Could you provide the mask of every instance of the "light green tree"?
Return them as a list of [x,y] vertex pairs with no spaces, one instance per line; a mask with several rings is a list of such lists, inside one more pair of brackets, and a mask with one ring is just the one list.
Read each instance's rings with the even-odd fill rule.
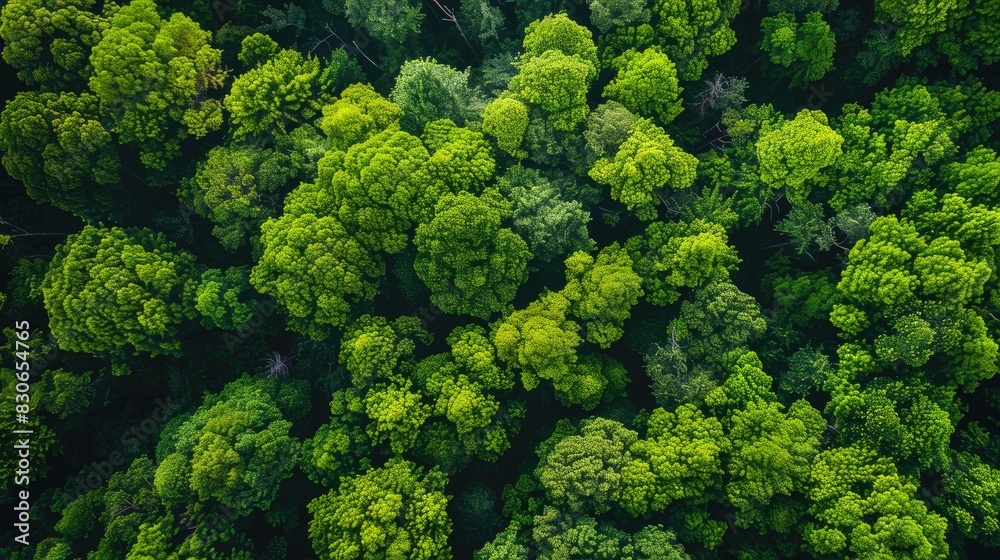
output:
[[631,49],[612,62],[617,71],[617,76],[604,88],[603,98],[618,101],[632,112],[648,117],[654,117],[662,124],[670,124],[683,110],[683,103],[680,96],[683,90],[678,84],[676,67],[667,55],[653,48],[638,52]]
[[676,146],[668,134],[650,121],[640,121],[633,129],[628,139],[623,142],[613,158],[607,157],[599,159],[590,169],[589,176],[598,183],[611,186],[611,197],[635,212],[638,219],[649,222],[656,218],[659,192],[664,189],[685,189],[693,183],[696,177],[697,159]]
[[433,220],[417,227],[414,242],[418,251],[414,267],[418,276],[431,289],[431,301],[445,312],[468,314],[486,319],[492,314],[503,309],[514,297],[518,288],[527,278],[527,262],[531,257],[526,244],[520,237],[509,229],[501,227],[502,219],[509,216],[510,206],[494,191],[479,197],[466,193],[445,196],[438,202]]
[[446,512],[449,497],[444,494],[447,477],[435,469],[428,472],[408,461],[395,457],[382,466],[353,477],[345,477],[338,488],[310,502],[308,509],[312,517],[308,528],[316,555],[325,560],[343,560],[377,558],[407,560],[448,560],[453,557],[447,540],[453,526]]

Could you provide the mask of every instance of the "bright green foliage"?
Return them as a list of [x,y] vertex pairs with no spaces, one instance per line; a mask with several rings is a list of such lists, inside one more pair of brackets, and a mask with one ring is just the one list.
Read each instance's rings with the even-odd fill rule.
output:
[[445,509],[449,499],[444,493],[447,477],[435,469],[425,473],[416,464],[394,457],[382,467],[369,470],[363,474],[345,479],[337,489],[310,502],[308,509],[312,517],[308,528],[315,552],[323,560],[377,559],[382,560],[449,560],[452,556],[447,542],[452,526]]
[[12,0],[5,5],[0,13],[0,36],[5,44],[2,55],[5,62],[18,70],[18,77],[27,84],[55,88],[75,88],[80,78],[87,78],[91,70],[88,61],[89,51],[100,39],[101,33],[106,24],[104,18],[91,12],[96,0]]
[[673,531],[665,529],[660,525],[648,525],[633,536],[633,560],[687,560],[691,558],[677,541],[676,536]]
[[293,215],[286,212],[282,218],[269,220],[261,227],[261,243],[264,248],[263,254],[251,272],[250,284],[260,292],[275,297],[287,314],[290,329],[318,340],[329,335],[331,327],[345,325],[352,303],[372,300],[377,292],[378,280],[384,273],[384,265],[359,243],[350,237],[342,225],[333,217],[318,217],[313,214]]
[[942,511],[964,536],[992,543],[1000,530],[1000,471],[985,462],[977,456],[963,452],[956,454],[954,465],[944,473],[942,484],[946,490],[935,501]]
[[468,73],[460,71],[429,58],[411,60],[403,64],[400,70],[390,97],[403,111],[402,127],[413,133],[420,133],[428,122],[440,119],[451,119],[454,123],[461,125],[476,112],[477,98],[468,85]]
[[787,199],[793,204],[807,200],[810,189],[810,181],[814,180],[822,169],[834,163],[842,151],[843,137],[829,127],[827,118],[823,112],[803,109],[794,119],[761,135],[756,145],[756,151],[760,164],[760,177],[763,182],[775,187],[785,187]]
[[613,65],[618,71],[617,76],[604,88],[603,98],[618,101],[632,112],[648,117],[655,117],[661,124],[668,124],[683,111],[683,103],[680,96],[683,90],[678,84],[676,67],[669,57],[656,49],[650,48],[639,53],[634,50],[629,50],[614,61]]
[[853,104],[844,107],[842,116],[834,121],[834,129],[844,138],[843,153],[829,169],[834,176],[833,195],[829,202],[832,208],[839,210],[853,203],[872,203],[879,206],[885,206],[891,193],[906,176],[916,155],[899,149],[891,149],[892,136],[879,131],[875,126],[869,111]]
[[620,497],[622,486],[621,470],[632,460],[628,450],[637,441],[638,435],[618,422],[602,418],[582,422],[577,436],[556,434],[557,442],[542,447],[551,447],[541,458],[535,474],[551,502],[572,512],[591,512],[598,514],[606,512]]
[[273,40],[270,36],[263,33],[255,33],[244,37],[241,42],[240,50],[237,56],[238,60],[245,65],[252,68],[263,64],[278,55],[282,50],[279,44]]
[[655,0],[652,13],[660,19],[655,27],[657,43],[661,45],[666,53],[678,66],[680,79],[686,81],[697,80],[708,66],[708,57],[717,56],[726,52],[736,44],[736,37],[728,22],[737,15],[741,4],[739,0]]
[[278,483],[290,475],[295,464],[299,443],[289,435],[291,424],[286,418],[296,419],[307,411],[300,408],[308,398],[308,386],[303,382],[279,385],[276,381],[244,378],[228,384],[218,395],[208,395],[196,412],[176,418],[166,427],[157,448],[159,462],[153,482],[158,494],[168,503],[204,502],[213,498],[247,516],[254,508],[267,509],[276,496]]
[[766,324],[761,315],[760,306],[753,297],[745,293],[728,281],[713,282],[694,292],[694,297],[682,303],[679,319],[672,324],[677,339],[693,359],[716,362],[727,352],[743,348],[750,342],[759,338],[766,331]]
[[388,441],[392,452],[398,455],[403,453],[413,446],[416,441],[420,428],[431,414],[431,407],[421,402],[421,394],[412,391],[412,384],[408,379],[400,384],[375,384],[364,397],[364,409],[371,422],[366,429],[375,444]]
[[441,119],[428,123],[421,138],[431,155],[427,163],[428,184],[422,187],[426,191],[423,196],[430,199],[415,213],[417,222],[425,223],[432,218],[434,205],[444,192],[456,193],[464,191],[479,193],[493,177],[496,166],[489,144],[481,132],[456,126],[450,119]]
[[810,519],[806,522],[803,532],[806,550],[814,555],[829,555],[841,558],[873,558],[927,560],[948,557],[948,546],[944,540],[948,522],[938,514],[928,512],[924,503],[913,497],[917,486],[899,475],[891,461],[861,447],[852,446],[826,450],[817,456],[812,467],[810,487],[807,491]]
[[763,371],[763,365],[755,352],[745,350],[741,352],[734,352],[726,356],[726,373],[724,382],[706,396],[706,404],[718,411],[729,411],[745,407],[752,402],[772,402],[776,400],[776,396],[771,390],[773,378]]
[[899,26],[898,37],[898,47],[902,55],[907,55],[915,48],[927,44],[934,35],[945,30],[948,25],[951,14],[959,5],[965,3],[958,0],[876,0],[875,5],[876,22],[889,22]]
[[354,470],[354,466],[359,464],[366,468],[370,467],[368,456],[371,450],[366,433],[360,426],[346,424],[334,415],[329,423],[322,425],[311,438],[302,442],[300,467],[310,480],[326,487],[335,487],[339,482],[339,477]]
[[623,27],[632,26],[649,22],[651,14],[646,2],[635,0],[589,0],[591,23],[602,33],[606,33],[617,27]]
[[600,250],[596,259],[587,253],[578,251],[565,260],[567,283],[561,293],[572,302],[572,314],[584,322],[588,341],[606,349],[624,333],[622,326],[643,293],[641,277],[633,270],[632,261],[627,252],[616,243]]
[[318,121],[319,126],[330,139],[331,148],[338,150],[346,150],[353,145],[361,142],[380,132],[398,128],[403,112],[400,107],[378,94],[371,85],[357,83],[345,88],[337,102],[323,107],[322,113],[323,117]]
[[206,98],[211,90],[221,86],[226,73],[221,67],[221,51],[210,47],[211,35],[182,13],[174,13],[168,21],[160,18],[153,0],[135,0],[116,12],[98,44],[93,47],[90,59],[94,72],[89,82],[91,90],[100,99],[102,111],[113,120],[113,129],[121,143],[134,145],[139,149],[140,159],[147,168],[161,171],[180,154],[182,140],[189,136],[201,137],[222,126],[222,109],[218,100]]
[[540,560],[557,560],[563,558],[586,558],[596,560],[613,560],[620,559],[626,534],[604,524],[598,525],[597,521],[590,516],[561,511],[551,506],[546,506],[541,514],[534,517],[531,536]]
[[515,433],[519,430],[521,413],[517,402],[505,403],[496,397],[497,393],[514,387],[514,377],[511,371],[499,368],[495,362],[495,351],[482,327],[470,326],[456,328],[447,339],[452,348],[451,353],[432,356],[422,361],[417,369],[417,376],[425,394],[435,400],[432,411],[454,425],[456,438],[466,453],[475,455],[489,461],[496,461],[510,446],[508,432]]
[[[303,191],[302,207],[304,211],[318,211],[322,208],[338,217],[354,238],[372,251],[399,252],[406,248],[410,230],[418,223],[424,224],[431,221],[435,206],[445,194],[468,189],[477,190],[493,172],[493,162],[488,153],[488,147],[480,134],[449,126],[435,128],[435,134],[428,136],[430,147],[436,149],[433,157],[417,137],[399,130],[387,130],[349,148],[347,152],[331,151],[320,161],[316,188]],[[309,200],[314,195],[327,203],[322,205]]]
[[657,196],[663,188],[684,189],[694,183],[698,159],[679,148],[664,130],[648,121],[640,121],[633,129],[629,137],[621,145],[613,158],[601,158],[591,168],[588,175],[598,183],[611,186],[611,197],[631,210],[635,210],[638,218],[644,221],[653,221],[657,215]]
[[728,279],[729,273],[740,261],[735,249],[729,245],[725,229],[720,225],[698,219],[691,222],[654,222],[647,227],[644,235],[633,237],[626,244],[626,248],[633,262],[635,271],[642,277],[646,301],[656,305],[664,305],[675,302],[680,296],[679,288],[700,288],[711,283]]
[[417,341],[427,344],[431,341],[431,335],[420,328],[420,321],[414,317],[401,317],[390,323],[384,317],[363,315],[351,324],[341,341],[339,363],[351,374],[351,382],[357,389],[366,389],[376,382],[394,381],[403,382],[412,372],[412,363]]
[[547,120],[556,131],[572,131],[586,118],[589,111],[586,97],[591,83],[596,76],[596,66],[576,55],[569,56],[558,50],[548,50],[540,55],[521,60],[519,74],[510,81],[509,88],[515,97],[527,104],[541,108],[547,115]]
[[521,147],[525,133],[529,123],[527,107],[515,98],[501,97],[491,102],[485,107],[483,115],[483,131],[496,139],[497,145],[501,150],[518,159],[522,159],[528,155]]
[[512,523],[503,531],[498,534],[495,539],[487,543],[474,553],[473,560],[528,560],[529,550],[527,546],[518,543],[518,526]]
[[833,57],[837,41],[832,31],[819,12],[812,12],[806,15],[804,23],[797,23],[794,14],[784,13],[762,19],[761,28],[764,35],[762,47],[770,56],[771,62],[789,69],[791,73],[791,87],[803,87],[822,78],[828,72],[833,69]]
[[[402,131],[389,129],[349,148],[347,152],[331,151],[320,161],[316,188],[302,192],[306,211],[318,211],[322,208],[340,220],[356,240],[373,252],[398,253],[406,247],[409,232],[416,221],[429,213],[437,197],[443,194],[444,186],[428,185],[426,162],[430,156],[420,139]],[[308,198],[314,195],[327,202],[329,206],[314,203]],[[292,204],[293,197],[289,197],[285,204]],[[294,203],[299,204],[297,194]]]
[[491,337],[499,358],[514,367],[521,369],[522,382],[527,391],[537,387],[540,379],[551,379],[558,386],[562,380],[569,379],[578,359],[576,349],[581,341],[578,324],[567,318],[572,303],[564,296],[556,292],[548,292],[530,304],[526,309],[515,311],[493,326]]
[[[962,244],[947,237],[926,237],[918,233],[915,224],[904,218],[881,217],[872,224],[870,237],[857,243],[852,251],[838,288],[844,302],[834,306],[830,321],[841,330],[844,338],[852,338],[865,333],[865,338],[873,341],[877,355],[883,363],[897,360],[914,367],[923,365],[934,355],[944,363],[934,369],[951,384],[969,388],[996,373],[997,345],[987,335],[982,319],[968,308],[982,296],[985,283],[990,275],[990,265],[975,258],[976,220],[969,221],[965,234],[971,236]],[[950,222],[948,204],[961,204],[956,195],[947,195],[942,211],[922,214],[928,222],[925,227],[938,234],[947,234],[953,226],[957,232],[965,223]],[[987,225],[981,232],[993,236],[996,230]],[[979,225],[992,223],[980,220]]]
[[[848,385],[838,377],[828,381],[827,385],[833,387],[826,413],[832,413],[837,427],[848,441],[857,442],[894,459],[901,466],[909,467],[914,464],[922,469],[944,470],[949,463],[949,443],[954,431],[952,416],[958,414],[953,405],[954,391],[947,388],[935,388],[920,379],[902,381],[878,379],[859,391],[857,385]],[[842,359],[841,369],[850,374],[850,366],[845,367]]]
[[785,413],[782,405],[775,402],[751,401],[744,408],[732,411],[723,422],[732,446],[727,471],[731,478],[724,488],[730,503],[744,513],[741,520],[748,514],[753,516],[756,509],[770,504],[780,496],[789,496],[803,487],[809,478],[812,462],[820,447],[820,437],[826,430],[826,423],[821,414],[804,400],[798,400]]
[[[229,112],[234,138],[240,140],[250,137],[264,137],[277,133],[286,133],[302,123],[311,122],[323,106],[333,101],[338,68],[331,65],[323,65],[317,57],[304,56],[299,51],[284,49],[237,77],[233,82],[230,92],[225,99],[225,107]],[[253,46],[253,35],[243,40],[244,48]]]
[[768,11],[772,13],[789,12],[829,12],[837,8],[840,0],[768,0],[767,6]]
[[592,67],[594,75],[590,76],[590,80],[594,78],[599,67],[596,47],[593,42],[592,33],[585,27],[578,24],[572,20],[564,13],[550,15],[527,26],[523,43],[522,61],[527,61],[543,55],[548,51],[553,50],[558,51],[569,57],[574,56],[587,63]]
[[419,6],[414,5],[411,0],[345,0],[344,4],[348,20],[353,27],[366,29],[372,37],[389,45],[402,43],[417,33],[424,16]]
[[507,173],[499,179],[499,186],[504,195],[512,202],[512,228],[528,245],[534,259],[544,262],[551,261],[573,251],[592,251],[595,245],[590,238],[587,226],[590,216],[579,200],[564,200],[555,184],[532,168],[516,166],[508,169]]
[[486,193],[480,198],[464,192],[457,195],[447,195],[438,202],[433,220],[418,226],[414,240],[418,252],[414,267],[418,276],[431,289],[431,301],[445,312],[471,315],[485,319],[500,310],[513,299],[519,286],[527,279],[527,261],[532,257],[525,242],[508,228],[501,228],[501,220],[510,214],[509,205],[495,193]]
[[718,483],[722,474],[722,454],[729,449],[729,442],[718,419],[706,416],[694,405],[682,405],[673,412],[658,408],[653,411],[648,422],[647,437],[636,442],[631,448],[633,460],[622,469],[622,489],[621,506],[632,515],[638,516],[664,511],[671,502],[682,499],[705,500],[705,491]]
[[194,256],[179,250],[162,235],[146,230],[86,226],[80,233],[69,236],[64,244],[59,246],[46,274],[42,287],[52,332],[62,349],[101,355],[107,353],[118,355],[143,353],[172,355],[181,353],[179,337],[185,319],[195,318],[191,297],[196,282]]
[[947,164],[942,167],[942,178],[948,184],[949,189],[972,203],[984,204],[996,206],[1000,201],[1000,162],[995,151],[981,147],[966,153],[964,161]]
[[234,251],[247,244],[251,237],[257,235],[261,224],[279,209],[286,185],[303,171],[307,163],[298,150],[288,154],[283,151],[263,148],[232,146],[218,146],[209,151],[203,160],[198,163],[195,176],[183,183],[181,198],[187,202],[195,212],[211,220],[215,225],[212,231],[224,248]]
[[244,329],[251,319],[255,306],[251,298],[249,280],[250,269],[246,266],[230,267],[224,271],[216,269],[209,269],[202,273],[197,289],[194,301],[195,308],[202,316],[203,326],[239,331]]

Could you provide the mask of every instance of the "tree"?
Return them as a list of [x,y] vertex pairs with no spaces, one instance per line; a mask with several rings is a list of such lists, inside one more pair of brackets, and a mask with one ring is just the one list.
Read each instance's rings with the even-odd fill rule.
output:
[[162,19],[153,0],[136,0],[118,10],[111,19],[99,42],[93,48],[90,59],[94,72],[89,81],[90,90],[100,99],[102,112],[110,117],[119,142],[137,146],[142,163],[151,170],[162,171],[180,154],[182,140],[189,136],[199,138],[222,126],[222,109],[219,101],[208,97],[211,90],[221,86],[226,74],[221,65],[221,51],[210,47],[211,35],[182,13],[174,13],[169,20]]
[[427,123],[440,119],[450,119],[460,126],[464,125],[466,120],[474,115],[477,109],[478,99],[468,85],[468,73],[459,71],[449,66],[439,63],[432,58],[411,60],[403,64],[400,70],[390,97],[403,111],[404,116],[401,123],[403,128],[415,134],[422,132]]
[[418,275],[430,289],[432,302],[445,312],[468,314],[486,319],[492,314],[500,310],[514,298],[517,289],[527,278],[526,265],[531,256],[526,243],[509,229],[500,227],[502,219],[510,214],[509,206],[496,192],[477,197],[465,192],[443,197],[436,206],[434,219],[417,227],[414,242],[418,251],[414,267]]
[[589,112],[586,97],[591,83],[596,76],[596,67],[588,61],[582,59],[577,55],[569,56],[558,50],[548,50],[540,55],[528,58],[522,58],[519,72],[511,81],[508,87],[515,97],[527,104],[539,107],[546,113],[548,122],[556,131],[573,131],[587,116]]
[[724,281],[712,283],[694,292],[693,299],[682,302],[680,316],[672,325],[682,346],[687,347],[689,354],[695,359],[712,362],[718,360],[724,353],[745,347],[750,342],[760,337],[766,329],[766,323],[761,315],[760,306],[753,297],[743,292],[732,283]]
[[938,514],[929,512],[923,502],[913,497],[917,486],[898,474],[895,465],[889,460],[862,447],[853,446],[828,449],[817,455],[812,466],[807,496],[810,502],[809,517],[802,530],[806,550],[816,555],[833,555],[846,558],[863,558],[875,555],[895,559],[926,559],[946,557],[949,551],[945,539],[947,521]]
[[757,156],[760,162],[760,177],[763,182],[775,187],[785,187],[787,199],[793,204],[807,200],[810,188],[809,183],[817,177],[822,169],[834,163],[842,152],[843,137],[829,127],[827,117],[820,111],[811,111],[802,109],[794,119],[762,134],[756,144]]
[[89,220],[101,219],[111,211],[118,188],[120,162],[110,134],[100,122],[98,98],[90,94],[21,92],[8,102],[0,118],[0,148],[3,152],[3,165],[13,178],[23,181],[29,196],[39,204],[50,204]]
[[351,376],[351,383],[358,389],[367,389],[375,383],[391,381],[402,382],[412,374],[415,365],[413,356],[417,348],[417,342],[428,344],[432,338],[430,334],[421,329],[419,320],[414,317],[401,317],[391,322],[380,316],[363,315],[352,323],[342,338],[339,357],[339,362]]
[[495,325],[491,333],[491,338],[500,359],[522,370],[522,382],[527,390],[534,389],[539,383],[539,378],[554,379],[567,375],[571,367],[577,360],[576,348],[581,341],[578,334],[579,325],[567,318],[571,303],[566,297],[556,292],[549,292],[530,304],[526,309],[513,312]]
[[355,83],[344,89],[338,100],[322,109],[323,116],[318,123],[320,128],[329,137],[331,149],[345,151],[353,145],[364,141],[374,135],[387,130],[396,130],[403,115],[402,108],[378,94],[370,84]]
[[649,22],[651,15],[650,11],[645,2],[633,0],[589,0],[591,22],[602,34],[607,33],[617,27],[628,27]]
[[660,408],[654,409],[649,418],[646,438],[639,440],[630,447],[633,460],[622,469],[622,490],[621,507],[633,516],[642,516],[654,512],[663,512],[672,501],[688,498],[706,500],[705,491],[717,485],[722,475],[722,456],[729,448],[729,442],[718,419],[705,416],[695,405],[681,405],[673,413]]
[[38,85],[48,89],[78,89],[79,80],[88,78],[91,70],[88,60],[90,48],[97,44],[107,23],[105,17],[92,12],[96,0],[13,0],[5,5],[0,13],[0,34],[5,44],[2,55],[4,60],[18,71],[18,77],[28,85]]
[[596,514],[606,513],[620,497],[622,483],[621,470],[632,460],[628,450],[637,440],[638,434],[615,421],[602,418],[595,418],[581,423],[578,435],[556,434],[553,438],[559,440],[555,442],[550,441],[540,446],[539,450],[548,449],[541,457],[535,474],[552,504],[580,513],[591,511]]
[[424,16],[419,7],[414,5],[408,0],[375,1],[369,0],[346,0],[344,4],[348,21],[355,27],[363,27],[371,33],[372,37],[389,45],[395,45],[403,43],[417,33]]
[[906,56],[914,49],[928,43],[934,35],[945,30],[948,25],[952,11],[958,7],[958,3],[947,0],[922,0],[913,3],[900,0],[878,0],[875,5],[876,22],[888,22],[899,26],[898,39],[898,47],[902,55]]
[[981,542],[994,543],[1000,527],[1000,472],[977,456],[966,452],[954,453],[953,467],[945,471],[941,484],[948,490],[934,499],[935,504],[963,535],[971,539],[977,539]]
[[619,102],[632,112],[649,117],[655,117],[661,124],[668,124],[684,110],[680,95],[684,91],[678,84],[676,67],[669,57],[655,49],[649,48],[640,53],[631,49],[613,61],[613,65],[617,70],[617,76],[605,88],[603,94],[604,98]]
[[639,121],[626,141],[622,143],[614,157],[599,159],[590,169],[589,176],[598,183],[611,186],[611,197],[631,210],[635,210],[638,218],[644,221],[651,221],[658,215],[654,197],[662,189],[669,187],[680,190],[691,186],[695,179],[697,159],[676,146],[667,133],[649,121]]
[[483,115],[483,131],[496,139],[498,148],[518,159],[522,159],[528,155],[521,147],[525,132],[529,126],[528,109],[524,104],[516,99],[508,97],[501,97],[486,105]]
[[323,559],[391,558],[409,560],[446,560],[452,557],[447,540],[453,526],[445,510],[449,498],[444,493],[447,477],[435,469],[425,473],[419,466],[399,458],[393,458],[383,466],[352,477],[345,477],[338,488],[310,502],[308,509],[312,517],[308,528],[316,555]]
[[590,165],[603,158],[612,158],[618,152],[619,148],[630,136],[639,118],[630,111],[622,104],[615,101],[609,101],[598,106],[588,117],[584,134],[588,159]]
[[[725,488],[729,502],[740,511],[741,525],[748,526],[752,521],[763,522],[769,515],[759,510],[767,508],[782,509],[781,498],[790,496],[805,486],[811,473],[811,464],[820,449],[820,438],[826,430],[826,423],[821,414],[804,400],[797,400],[785,413],[783,406],[775,402],[751,401],[745,407],[731,412],[723,422],[732,446],[726,471],[732,476]],[[788,525],[768,528],[783,532],[788,530]]]
[[498,181],[502,193],[512,202],[512,230],[525,240],[534,259],[543,262],[549,262],[570,252],[582,250],[586,251],[593,250],[595,245],[589,234],[587,225],[591,218],[579,200],[565,200],[556,185],[533,168],[513,166]]
[[191,298],[197,280],[194,256],[177,248],[163,236],[146,229],[128,229],[87,226],[80,233],[69,236],[64,244],[59,246],[42,283],[42,289],[53,335],[63,349],[100,355],[109,354],[119,356],[142,353],[176,355],[180,353],[180,336],[187,321],[196,317]]
[[[236,78],[224,102],[229,113],[234,138],[238,140],[257,137],[266,138],[278,133],[286,133],[300,124],[312,121],[322,107],[334,101],[335,89],[341,82],[360,77],[349,65],[346,57],[333,57],[326,65],[314,56],[304,56],[297,50],[284,49],[275,53]],[[243,49],[253,48],[255,36],[250,36],[243,40]],[[251,58],[249,53],[243,58]]]
[[803,23],[797,23],[794,14],[784,13],[762,19],[761,28],[764,35],[762,47],[768,54],[772,63],[789,68],[792,73],[790,87],[802,87],[819,80],[829,71],[833,69],[833,59],[836,43],[834,34],[819,12],[810,12]]
[[250,266],[230,267],[224,271],[217,269],[208,269],[202,273],[194,298],[194,308],[202,315],[202,326],[239,331],[249,324],[257,302],[251,292],[249,281]]
[[250,284],[261,293],[275,297],[286,312],[290,328],[317,341],[328,336],[332,327],[346,325],[352,304],[372,300],[377,292],[379,279],[384,273],[384,264],[359,243],[350,237],[345,229],[335,218],[327,216],[321,217],[308,213],[302,215],[288,214],[280,218],[267,221],[261,228],[261,242],[263,253],[250,275]]
[[280,384],[273,380],[256,380],[246,377],[228,384],[218,395],[209,395],[197,410],[173,420],[165,428],[157,448],[158,465],[153,483],[158,494],[169,504],[203,502],[213,499],[246,515],[256,508],[267,509],[276,496],[278,483],[290,476],[295,465],[299,443],[289,435],[291,422],[306,414],[308,407],[308,385],[302,381]]
[[180,198],[189,204],[194,211],[215,223],[212,232],[226,250],[234,251],[246,245],[251,237],[258,235],[261,224],[277,213],[288,184],[296,178],[303,176],[309,162],[296,150],[288,154],[282,150],[231,145],[213,147],[198,164],[194,176],[182,183]]
[[647,226],[644,235],[633,237],[627,241],[626,248],[632,260],[635,270],[642,278],[646,301],[656,305],[665,305],[675,302],[680,296],[679,288],[700,288],[713,282],[725,280],[740,261],[734,248],[728,244],[728,238],[723,227],[717,224],[697,219],[691,222],[655,222]]
[[612,343],[623,335],[622,326],[643,293],[641,277],[633,270],[632,261],[626,251],[616,243],[600,250],[596,259],[585,252],[578,251],[565,260],[567,282],[562,292],[572,303],[572,313],[583,321],[587,334],[587,340],[607,349]]
[[677,64],[680,79],[686,81],[697,80],[708,66],[708,57],[721,55],[729,50],[736,42],[736,35],[729,26],[729,21],[739,13],[740,5],[739,0],[724,0],[720,2],[713,0],[656,0],[653,5],[653,14],[660,19],[655,28],[657,40],[671,60]]
[[663,345],[653,344],[644,356],[645,371],[651,382],[650,387],[658,406],[672,410],[683,404],[700,404],[708,393],[716,387],[716,382],[708,369],[697,364],[689,368],[688,361],[677,340],[676,331],[672,331],[670,343]]
[[576,23],[566,13],[550,14],[528,25],[526,29],[523,44],[522,60],[526,61],[542,56],[552,49],[570,57],[575,57],[591,66],[593,74],[590,79],[594,78],[599,67],[597,49],[593,42],[592,33],[585,27]]

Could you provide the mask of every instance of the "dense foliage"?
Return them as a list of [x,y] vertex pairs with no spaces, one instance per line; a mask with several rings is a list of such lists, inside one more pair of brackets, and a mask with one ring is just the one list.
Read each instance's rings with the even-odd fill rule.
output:
[[[3,98],[0,116],[0,310],[5,358],[0,368],[3,496],[30,519],[30,531],[5,525],[1,557],[13,560],[450,560],[780,560],[963,560],[995,557],[1000,538],[1000,191],[1000,3],[996,0],[527,0],[116,0],[8,0],[0,10]],[[20,430],[30,430],[29,483],[12,475],[23,467]]]

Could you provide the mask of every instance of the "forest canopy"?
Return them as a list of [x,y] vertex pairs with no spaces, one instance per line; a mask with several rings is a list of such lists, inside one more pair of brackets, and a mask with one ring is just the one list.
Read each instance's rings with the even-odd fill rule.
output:
[[2,491],[19,522],[4,527],[0,557],[15,560],[781,560],[975,560],[995,557],[1000,538],[1000,388],[1000,5],[996,0],[516,0],[7,0],[0,10],[3,97],[0,115],[0,262]]

